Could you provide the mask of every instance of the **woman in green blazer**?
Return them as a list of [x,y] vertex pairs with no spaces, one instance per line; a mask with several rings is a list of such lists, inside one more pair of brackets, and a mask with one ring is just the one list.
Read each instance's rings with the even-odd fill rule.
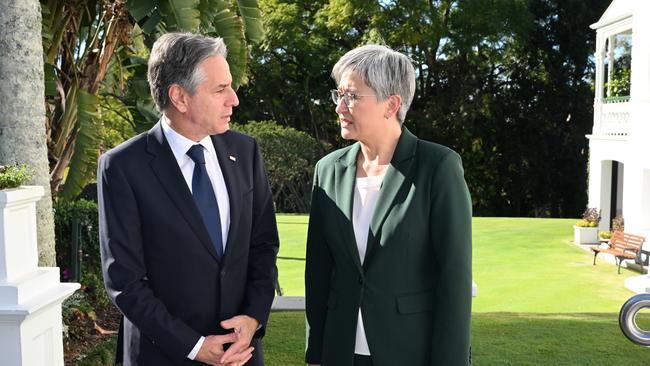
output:
[[368,45],[349,51],[334,66],[332,74],[339,88],[332,91],[343,138],[358,142],[325,156],[316,164],[307,243],[305,280],[308,333],[306,360],[307,364],[328,366],[465,365],[469,363],[471,296],[471,203],[459,155],[447,147],[418,139],[402,125],[414,95],[415,77],[413,66],[407,57],[384,46]]

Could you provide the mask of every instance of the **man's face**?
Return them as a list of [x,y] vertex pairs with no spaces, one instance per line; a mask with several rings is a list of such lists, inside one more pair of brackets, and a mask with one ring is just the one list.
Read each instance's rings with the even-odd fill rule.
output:
[[230,118],[232,114],[232,108],[237,106],[239,103],[237,95],[231,86],[232,78],[227,61],[221,56],[211,56],[203,61],[199,66],[203,71],[205,78],[196,88],[194,94],[189,96],[188,101],[187,117],[191,126],[189,126],[196,134],[204,136],[223,133],[228,130]]

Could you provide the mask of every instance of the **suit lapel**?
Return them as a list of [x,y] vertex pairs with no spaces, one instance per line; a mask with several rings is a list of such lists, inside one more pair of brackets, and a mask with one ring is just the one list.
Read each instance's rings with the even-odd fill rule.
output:
[[371,217],[366,255],[364,262],[364,267],[366,267],[378,244],[378,240],[381,236],[381,229],[391,209],[396,203],[400,191],[404,184],[411,182],[411,167],[412,167],[417,145],[417,138],[404,127],[390,163],[388,167]]
[[148,133],[147,142],[147,151],[154,156],[151,162],[151,168],[171,200],[181,213],[190,227],[196,234],[204,247],[213,257],[218,263],[218,256],[207,231],[203,223],[190,191],[169,145],[164,137],[160,120]]
[[353,206],[356,172],[356,161],[360,146],[357,142],[344,154],[337,160],[335,167],[335,181],[336,201],[337,205],[341,210],[344,216],[339,222],[344,240],[343,244],[349,252],[350,256],[358,269],[361,273],[361,263],[355,238],[352,219],[353,217]]
[[[213,144],[215,148],[220,167],[225,181],[229,199],[230,207],[230,225],[225,248],[224,261],[229,257],[228,255],[232,250],[232,248],[235,244],[234,236],[236,235],[238,228],[241,203],[241,196],[239,176],[236,171],[237,167],[237,158],[242,158],[232,151],[228,143],[228,131],[223,134],[211,136]],[[231,160],[231,156],[236,160]]]

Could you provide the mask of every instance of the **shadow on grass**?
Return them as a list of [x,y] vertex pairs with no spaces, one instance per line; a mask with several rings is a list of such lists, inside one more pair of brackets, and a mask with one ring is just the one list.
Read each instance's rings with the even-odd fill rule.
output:
[[525,313],[478,313],[473,315],[472,328],[472,339],[473,355],[476,365],[646,365],[650,357],[650,349],[634,345],[624,337],[618,326],[618,313],[575,313],[547,314]]
[[[558,314],[518,313],[474,313],[472,321],[472,343],[473,365],[483,366],[500,365],[617,365],[636,366],[647,365],[650,358],[650,349],[634,345],[625,338],[619,328],[616,313],[562,313]],[[305,329],[305,318],[303,312],[273,312],[270,318],[264,343],[266,366],[285,366],[304,365]],[[114,351],[115,343],[113,339],[89,353],[78,365],[109,365]],[[643,329],[650,329],[650,314],[645,313],[638,323]]]
[[[628,366],[647,365],[650,358],[650,349],[634,345],[625,338],[619,328],[616,313],[569,313],[563,314],[511,313],[474,313],[472,323],[472,342],[473,364],[478,366],[491,365],[624,365]],[[265,341],[265,353],[268,366],[304,365],[303,360],[305,343],[304,312],[278,312],[272,313]],[[650,324],[646,318],[641,326],[647,329],[644,324]]]

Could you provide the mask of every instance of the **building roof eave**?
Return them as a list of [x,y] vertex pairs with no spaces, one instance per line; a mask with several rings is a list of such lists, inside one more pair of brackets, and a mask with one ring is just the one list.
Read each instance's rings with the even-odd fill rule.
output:
[[620,15],[613,18],[606,19],[602,19],[597,22],[590,25],[590,28],[596,30],[607,26],[612,24],[632,17],[633,14],[632,11],[625,13]]

